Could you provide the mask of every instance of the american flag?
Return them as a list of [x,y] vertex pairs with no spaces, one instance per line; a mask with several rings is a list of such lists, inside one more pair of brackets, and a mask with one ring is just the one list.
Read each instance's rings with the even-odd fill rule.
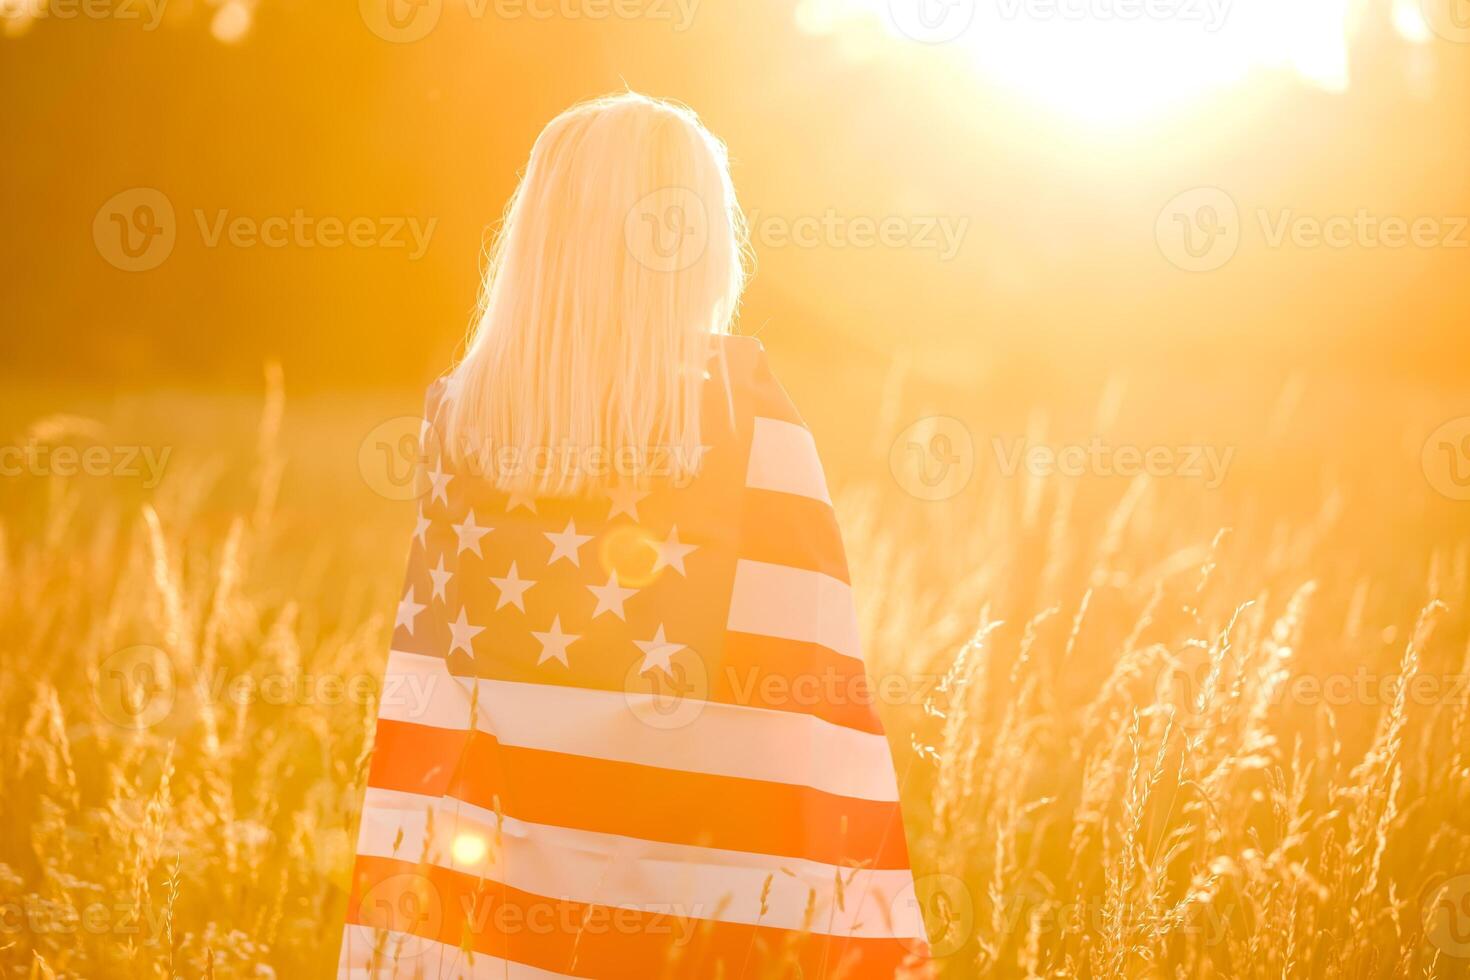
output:
[[[440,458],[430,460],[382,691],[339,968],[341,977],[554,978],[865,978],[925,975],[927,951],[906,848],[893,762],[864,671],[844,550],[813,440],[752,339],[722,337],[703,401],[704,452],[699,475],[685,485],[624,483],[575,499],[512,497]],[[427,419],[444,398],[442,384],[430,389]]]

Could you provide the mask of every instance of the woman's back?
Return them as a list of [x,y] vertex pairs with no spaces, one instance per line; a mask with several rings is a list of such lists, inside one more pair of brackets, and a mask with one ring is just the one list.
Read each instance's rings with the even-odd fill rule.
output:
[[891,758],[866,680],[842,543],[814,443],[754,341],[726,336],[743,280],[738,215],[722,149],[688,111],[631,95],[573,107],[539,137],[491,259],[480,316],[464,359],[426,398],[425,484],[383,687],[341,960],[343,977],[889,977],[924,951]]

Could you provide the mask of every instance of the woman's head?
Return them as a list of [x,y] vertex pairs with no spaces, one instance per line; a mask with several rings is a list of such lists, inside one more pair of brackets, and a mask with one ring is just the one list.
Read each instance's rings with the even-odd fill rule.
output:
[[605,480],[608,459],[673,462],[676,477],[689,475],[698,463],[700,394],[712,334],[728,332],[744,283],[744,230],[723,147],[688,109],[628,92],[576,105],[553,119],[540,134],[492,247],[476,322],[452,381],[453,398],[445,408],[443,437],[453,458],[478,464],[485,476],[507,491],[570,494]]

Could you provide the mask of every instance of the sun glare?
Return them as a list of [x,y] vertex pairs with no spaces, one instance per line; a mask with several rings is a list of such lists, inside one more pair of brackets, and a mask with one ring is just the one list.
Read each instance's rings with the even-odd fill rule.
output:
[[452,852],[455,862],[460,865],[473,865],[478,863],[488,854],[485,839],[479,835],[471,833],[460,833],[454,839],[452,845]]
[[[808,33],[836,36],[845,51],[872,52],[873,44],[851,44],[851,38],[879,31],[891,40],[917,42],[942,57],[947,53],[967,57],[984,77],[1054,110],[1099,123],[1126,122],[1174,110],[1211,93],[1239,84],[1252,72],[1263,69],[1290,74],[1328,91],[1344,91],[1349,84],[1348,46],[1355,26],[1350,0],[801,0],[796,11],[797,27]],[[1416,3],[1397,3],[1392,14],[1398,34],[1411,40],[1429,33]]]

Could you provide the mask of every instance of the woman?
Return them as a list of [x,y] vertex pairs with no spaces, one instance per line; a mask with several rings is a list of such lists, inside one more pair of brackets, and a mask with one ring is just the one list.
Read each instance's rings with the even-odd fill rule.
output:
[[891,757],[865,685],[843,550],[814,443],[753,340],[728,336],[744,282],[742,224],[722,145],[685,109],[630,93],[575,106],[551,122],[538,139],[491,256],[479,315],[462,362],[427,395],[425,483],[381,701],[341,960],[342,977],[887,977],[921,970],[926,953],[908,862]]

